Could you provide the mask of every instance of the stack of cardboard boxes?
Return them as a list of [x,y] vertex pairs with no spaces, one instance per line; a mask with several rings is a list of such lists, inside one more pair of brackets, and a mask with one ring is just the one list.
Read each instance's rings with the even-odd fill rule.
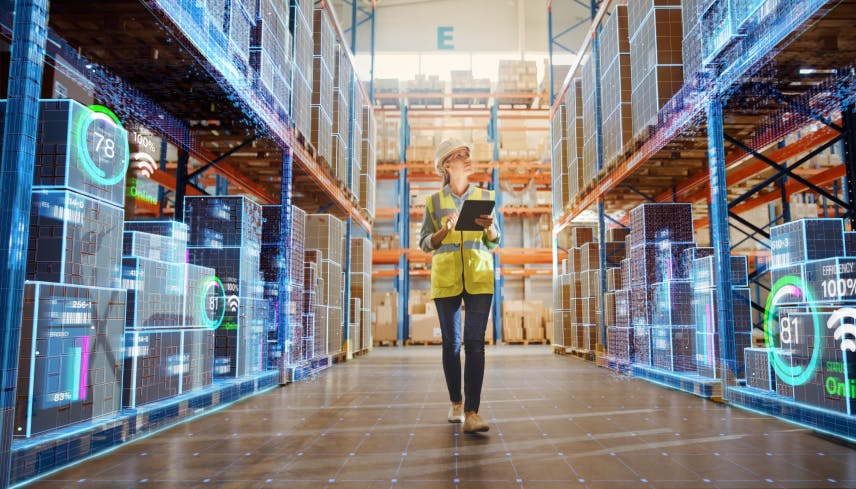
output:
[[569,180],[566,173],[568,168],[568,132],[566,128],[568,127],[567,107],[565,103],[560,103],[552,117],[552,126],[551,130],[552,138],[552,177],[553,199],[553,211],[554,215],[559,215],[563,213],[568,203],[569,190],[568,188]]
[[344,259],[345,223],[332,215],[322,214],[311,214],[306,216],[306,250],[315,250],[321,284],[320,293],[316,297],[317,302],[316,313],[316,339],[325,338],[327,343],[317,342],[316,352],[321,353],[325,347],[327,355],[336,355],[344,350],[344,295],[344,282],[343,267]]
[[396,250],[400,248],[400,241],[398,235],[390,235],[374,234],[372,237],[373,248],[377,250]]
[[334,71],[336,67],[336,41],[334,29],[331,23],[330,18],[321,7],[314,11],[313,33],[314,43],[312,83],[313,81],[311,116],[311,141],[317,152],[317,157],[327,162],[328,169],[332,172],[331,164],[336,161],[333,155],[333,123]]
[[513,95],[518,93],[518,97],[500,97],[500,104],[521,105],[531,106],[534,97],[522,95],[536,92],[538,88],[537,73],[537,66],[535,61],[515,60],[500,60],[499,64],[497,93]]
[[567,116],[567,164],[568,194],[565,199],[570,203],[574,201],[578,194],[583,190],[582,165],[584,141],[583,136],[583,107],[582,84],[580,78],[576,78],[571,81],[566,98]]
[[372,220],[375,216],[376,204],[376,167],[378,155],[377,146],[378,142],[376,121],[373,108],[364,102],[361,109],[362,113],[362,125],[361,162],[360,171],[358,176],[359,182],[359,206]]
[[407,81],[407,89],[409,105],[414,106],[437,107],[442,108],[445,104],[442,96],[445,90],[445,83],[439,79],[439,75],[431,75],[417,74],[414,80]]
[[486,78],[475,79],[471,70],[451,70],[451,89],[453,94],[473,94],[473,97],[459,98],[454,98],[452,102],[454,107],[461,106],[470,106],[474,105],[487,106],[488,100],[486,96],[477,97],[474,95],[484,95],[490,93],[491,89],[491,84],[490,79]]
[[[574,334],[574,347],[584,351],[595,351],[597,343],[604,344],[606,339],[601,337],[601,327],[604,308],[601,300],[601,280],[600,271],[601,265],[607,269],[612,268],[625,258],[626,250],[626,244],[619,239],[623,236],[623,229],[609,229],[606,234],[606,263],[600,264],[600,244],[594,240],[580,244],[580,259],[579,268],[581,301],[577,301],[576,306],[582,308],[582,314],[576,313],[577,317],[581,316],[582,322],[576,326]],[[588,233],[580,233],[575,242],[579,244],[581,239],[588,239]]]
[[545,309],[541,301],[503,301],[503,319],[502,323],[503,339],[506,343],[521,342],[530,342],[542,343],[547,341],[549,335],[545,329]]
[[624,144],[630,140],[632,136],[630,57],[630,46],[628,28],[627,6],[617,5],[603,26],[602,37],[599,50],[601,73],[600,72],[602,117],[602,145],[603,165],[605,166],[623,154]]
[[375,344],[395,344],[398,339],[398,294],[395,292],[388,292],[384,293],[372,293],[372,339]]
[[411,290],[410,293],[408,307],[408,312],[410,316],[410,341],[418,343],[438,343],[442,341],[439,324],[439,319],[435,305],[430,296],[430,291],[426,290]]
[[376,140],[376,160],[383,162],[394,162],[396,163],[400,161],[400,137],[399,133],[400,123],[400,116],[388,115],[382,111],[376,113],[376,125],[377,129]]
[[[374,79],[374,91],[376,95],[387,94],[391,95],[400,93],[400,81],[396,78],[387,79],[381,78]],[[375,96],[375,105],[382,108],[385,107],[399,107],[400,103],[400,97],[379,97]]]
[[410,143],[407,148],[406,156],[408,162],[433,162],[435,148],[437,143],[439,143],[433,135],[420,134],[418,133],[411,136]]
[[596,86],[599,82],[598,75],[592,54],[591,48],[588,48],[584,56],[585,62],[581,67],[582,115],[582,137],[583,145],[580,174],[581,181],[580,192],[596,180],[598,172],[597,147],[597,134],[601,119],[597,117],[595,94]]
[[632,70],[632,131],[634,136],[644,135],[648,127],[657,124],[659,111],[683,85],[682,56],[681,2],[677,0],[655,0],[646,2],[628,2],[628,17],[630,36],[630,47]]

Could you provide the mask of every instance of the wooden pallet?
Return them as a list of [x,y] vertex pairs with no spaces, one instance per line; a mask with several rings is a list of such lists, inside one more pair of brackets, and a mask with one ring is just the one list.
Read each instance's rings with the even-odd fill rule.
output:
[[330,355],[333,364],[343,363],[345,362],[347,358],[347,354],[344,352],[341,352]]
[[317,159],[317,150],[311,142],[299,129],[294,128],[295,138],[300,146],[311,155],[313,159]]
[[570,354],[579,358],[589,361],[593,361],[595,353],[591,350],[579,349],[571,348]]
[[354,357],[358,357],[366,355],[369,351],[369,349],[368,348],[357,351],[355,351],[353,355]]
[[506,344],[513,345],[525,345],[536,344],[543,345],[548,344],[548,339],[505,339],[503,340]]
[[409,339],[405,341],[405,345],[412,346],[435,346],[442,345],[442,340],[426,340],[416,341]]
[[399,341],[395,340],[373,340],[373,346],[377,347],[378,346],[397,346]]

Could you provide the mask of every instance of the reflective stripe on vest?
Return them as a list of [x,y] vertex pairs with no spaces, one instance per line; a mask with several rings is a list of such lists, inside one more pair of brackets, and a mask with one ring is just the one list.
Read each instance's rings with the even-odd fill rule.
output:
[[[449,232],[433,255],[431,276],[432,298],[452,297],[460,294],[465,290],[472,294],[486,294],[494,292],[493,257],[484,243],[484,231],[453,231]],[[436,229],[440,229],[446,217],[459,212],[448,186],[433,195],[427,200],[427,211]],[[493,192],[475,188],[467,199],[478,200],[494,200]]]

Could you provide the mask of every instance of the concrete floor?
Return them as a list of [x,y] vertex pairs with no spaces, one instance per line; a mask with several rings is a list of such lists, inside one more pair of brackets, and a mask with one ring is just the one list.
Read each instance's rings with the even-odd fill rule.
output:
[[308,381],[278,389],[123,447],[111,453],[54,474],[33,484],[40,488],[256,488],[453,489],[680,488],[801,488],[856,487],[856,450],[819,437],[799,427],[615,374],[575,358],[553,355],[547,346],[489,347],[481,414],[492,426],[486,435],[467,435],[446,421],[448,401],[441,368],[439,347],[380,347],[365,357],[335,367]]

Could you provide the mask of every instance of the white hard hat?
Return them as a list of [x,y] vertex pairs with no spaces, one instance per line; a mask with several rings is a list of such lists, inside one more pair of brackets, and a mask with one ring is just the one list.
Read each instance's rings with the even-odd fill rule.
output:
[[444,176],[444,172],[442,165],[446,158],[458,149],[465,148],[471,151],[471,147],[469,144],[458,138],[448,138],[440,143],[437,147],[435,153],[435,170],[440,176]]

